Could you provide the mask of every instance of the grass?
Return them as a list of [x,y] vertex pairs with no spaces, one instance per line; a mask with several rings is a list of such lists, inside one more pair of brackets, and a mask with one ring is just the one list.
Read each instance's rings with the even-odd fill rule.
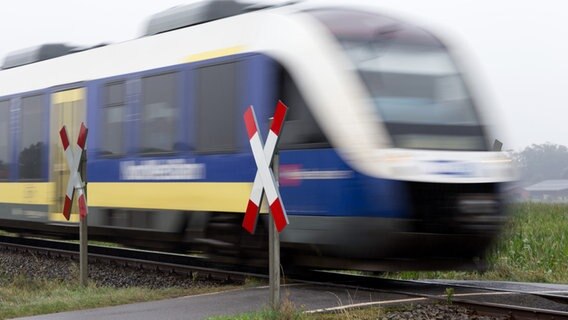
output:
[[568,204],[563,204],[524,203],[512,205],[509,209],[511,218],[499,240],[496,244],[488,253],[489,270],[483,273],[475,272],[412,272],[390,273],[389,277],[409,279],[427,278],[432,279],[489,280],[496,280],[530,282],[568,283],[568,269],[566,265],[568,258]]
[[151,289],[142,287],[118,288],[105,287],[94,284],[84,287],[78,284],[55,280],[30,279],[22,277],[17,277],[13,279],[0,278],[0,319],[35,315],[116,305],[138,302],[156,300],[176,297],[225,290],[230,287],[199,287],[187,289],[181,288]]
[[[568,205],[527,203],[514,205],[510,208],[511,219],[497,244],[489,252],[488,261],[490,265],[489,271],[483,273],[473,272],[405,272],[388,274],[388,276],[399,278],[462,279],[501,280],[536,282],[568,283],[568,270],[565,266],[568,259]],[[119,289],[99,286],[92,284],[85,288],[77,284],[60,281],[32,280],[23,278],[9,279],[0,278],[0,319],[115,305],[189,295],[222,290],[229,287],[213,287],[185,289],[177,288],[160,289],[134,288]],[[283,309],[277,312],[267,309],[252,313],[210,318],[214,320],[226,320],[230,319],[245,320],[299,320],[376,319],[390,310],[378,307],[362,309],[338,311],[334,313],[318,314],[304,314],[301,309],[284,299]],[[257,285],[256,281],[249,281],[248,286]]]
[[284,300],[281,310],[277,311],[269,309],[264,309],[260,311],[226,316],[217,316],[208,318],[208,320],[352,320],[371,320],[378,319],[392,309],[387,309],[380,307],[359,308],[351,309],[345,309],[332,312],[320,313],[303,313],[301,309],[296,308],[289,300]]
[[304,312],[299,308],[297,308],[288,298],[283,298],[281,305],[280,310],[273,310],[270,308],[266,308],[262,310],[256,312],[246,313],[236,315],[222,316],[218,316],[207,318],[210,320],[305,320],[314,319],[310,315],[302,313]]
[[[560,283],[568,283],[568,269],[565,265],[568,261],[568,204],[555,204],[526,203],[513,205],[508,209],[511,218],[499,240],[488,253],[489,270],[483,273],[475,272],[403,272],[385,274],[389,277],[412,279],[426,278],[431,279],[490,280]],[[349,319],[368,320],[381,318],[391,311],[396,310],[389,307],[375,307],[337,311],[332,313],[312,314],[305,314],[292,306],[278,312],[268,310],[231,316],[215,317],[209,320],[258,320],[262,319],[275,320],[330,320]],[[446,294],[449,304],[454,293],[447,290]]]
[[493,268],[494,276],[504,279],[518,281],[564,283],[568,283],[568,269],[566,265],[568,258],[568,205],[528,203],[528,204],[512,206],[513,218],[509,227],[501,241],[493,250],[490,257]]

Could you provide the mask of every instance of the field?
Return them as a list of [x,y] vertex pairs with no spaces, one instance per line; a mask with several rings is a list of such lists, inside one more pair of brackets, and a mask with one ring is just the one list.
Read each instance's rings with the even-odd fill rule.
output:
[[77,283],[54,280],[31,279],[17,276],[15,279],[0,278],[0,319],[27,316],[108,306],[162,299],[226,290],[235,288],[230,286],[223,287],[207,286],[201,286],[193,288],[172,288],[154,289],[142,287],[117,288],[92,284],[84,288]]
[[[484,273],[472,272],[408,272],[387,274],[387,277],[421,279],[472,279],[564,283],[568,283],[568,269],[565,265],[568,261],[568,205],[527,203],[514,205],[509,208],[510,220],[499,241],[489,252],[490,269]],[[78,284],[54,280],[31,279],[22,277],[11,278],[0,276],[0,318],[47,313],[151,300],[226,289],[229,287],[199,287],[192,289],[171,288],[158,290],[140,287],[124,288],[114,288],[93,284],[86,288],[81,288]],[[305,315],[293,306],[288,306],[285,316],[267,311],[235,317],[220,317],[216,319],[338,319],[345,318],[346,314],[338,315]],[[348,318],[367,319],[375,319],[378,312],[386,310],[369,309],[360,311],[351,311]]]
[[[475,272],[406,272],[385,274],[387,277],[409,279],[427,279],[494,280],[530,282],[568,283],[568,269],[566,265],[568,261],[568,204],[552,204],[526,203],[511,205],[508,210],[510,220],[499,240],[489,252],[488,261],[490,265],[489,270],[483,273]],[[284,310],[278,313],[267,310],[256,313],[213,318],[209,320],[224,320],[235,319],[244,320],[269,319],[280,320],[289,319],[302,320],[371,319],[388,318],[387,314],[391,311],[399,311],[376,307],[343,311],[333,314],[304,314],[294,307],[286,304]]]
[[568,269],[565,265],[568,261],[568,204],[561,204],[524,203],[511,205],[509,209],[510,220],[499,240],[489,252],[488,259],[490,266],[489,270],[483,273],[471,272],[414,272],[392,273],[387,276],[408,279],[431,279],[435,278],[448,279],[471,279],[533,282],[568,283]]

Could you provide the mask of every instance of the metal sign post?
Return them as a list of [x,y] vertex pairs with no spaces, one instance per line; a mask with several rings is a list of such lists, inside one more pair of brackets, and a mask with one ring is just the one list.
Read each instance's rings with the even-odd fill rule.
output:
[[[288,109],[280,100],[277,105],[275,114],[268,135],[266,145],[264,145],[258,131],[258,127],[254,110],[252,106],[245,112],[244,119],[255,162],[258,168],[253,185],[242,226],[250,233],[254,233],[263,196],[265,191],[270,208],[269,225],[269,257],[270,293],[270,305],[275,310],[280,309],[280,247],[279,234],[289,223],[279,192],[277,179],[278,175],[278,164],[277,145]],[[272,163],[273,170],[269,169]]]
[[88,280],[88,221],[86,201],[87,195],[87,181],[86,169],[87,159],[86,150],[82,151],[81,163],[80,168],[81,176],[85,177],[83,188],[85,199],[84,203],[85,207],[82,211],[80,208],[80,212],[86,212],[83,214],[80,213],[80,277],[80,284],[83,286],[87,286]]
[[[278,310],[280,307],[280,241],[279,234],[273,216],[269,214],[269,275],[270,305],[274,310]],[[272,167],[276,180],[276,185],[278,188],[279,184],[278,178],[279,176],[279,155],[277,151],[275,151]]]
[[63,126],[59,133],[70,170],[69,178],[66,191],[66,195],[63,210],[63,214],[67,221],[70,219],[73,198],[76,190],[78,194],[78,204],[80,216],[80,281],[81,285],[86,286],[88,277],[88,256],[87,219],[88,209],[86,196],[87,192],[86,187],[86,182],[83,181],[82,177],[86,177],[86,150],[85,148],[88,130],[82,122],[77,143],[79,150],[70,145],[68,136],[66,126]]

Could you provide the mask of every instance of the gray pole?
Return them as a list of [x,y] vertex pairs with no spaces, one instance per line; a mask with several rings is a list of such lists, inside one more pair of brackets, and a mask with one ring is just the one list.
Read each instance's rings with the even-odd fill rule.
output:
[[[80,282],[81,286],[87,286],[88,278],[88,243],[87,230],[88,226],[87,219],[87,215],[84,217],[80,217]],[[87,201],[87,183],[86,166],[87,160],[86,151],[83,151],[81,159],[81,167],[80,171],[82,176],[84,180],[84,192],[85,198]]]
[[87,216],[80,219],[80,282],[82,286],[87,286],[88,274],[88,250],[87,227]]
[[[269,271],[270,293],[270,305],[273,310],[280,310],[280,243],[279,234],[276,228],[272,214],[271,212],[269,215]],[[273,164],[273,170],[277,186],[279,185],[279,157],[278,150],[276,150],[274,155]]]

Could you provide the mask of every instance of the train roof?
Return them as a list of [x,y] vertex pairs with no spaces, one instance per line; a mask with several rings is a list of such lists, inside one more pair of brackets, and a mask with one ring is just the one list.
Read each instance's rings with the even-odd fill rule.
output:
[[[254,5],[234,7],[233,15],[217,11],[217,3],[224,3],[229,0],[207,0],[215,4],[212,7],[200,10],[193,19],[185,22],[163,22],[169,11],[173,20],[179,19],[180,9],[165,11],[154,16],[150,20],[145,34],[156,33],[119,43],[98,45],[90,48],[71,48],[56,55],[47,55],[43,58],[22,60],[18,65],[0,70],[0,98],[71,84],[129,74],[240,53],[258,52],[270,55],[284,64],[293,56],[309,59],[315,50],[323,53],[324,47],[315,45],[319,40],[324,27],[304,13],[306,9],[329,8],[329,4],[319,5],[312,3],[288,1],[271,3],[267,5]],[[43,55],[37,51],[29,55],[37,57]],[[39,46],[34,49],[45,50],[46,46]],[[208,20],[213,17],[218,17],[215,21]],[[180,27],[188,23],[190,27]],[[57,44],[62,48],[67,45]]]
[[[173,23],[156,23],[150,22],[146,33],[157,33],[150,36],[145,36],[119,43],[97,47],[93,49],[79,49],[63,44],[50,44],[15,52],[6,61],[7,67],[0,70],[0,97],[8,96],[68,84],[99,79],[181,64],[210,57],[255,51],[258,47],[259,34],[264,34],[261,41],[272,42],[266,33],[268,29],[283,36],[280,25],[270,23],[276,19],[286,25],[295,24],[288,14],[289,10],[269,10],[253,10],[222,18],[215,22],[209,21],[193,24],[189,28],[179,27]],[[212,11],[197,18],[210,17]],[[268,47],[276,47],[277,43],[270,43]],[[158,25],[162,27],[162,31],[156,29]],[[296,33],[299,40],[303,37]],[[165,32],[169,28],[174,28],[169,32]],[[180,12],[174,11],[174,16]],[[259,25],[265,26],[259,29]]]
[[231,0],[211,0],[209,1],[203,1],[188,5],[174,7],[156,14],[151,17],[147,24],[144,36],[149,36],[182,28],[237,15],[241,14],[246,12],[247,5]]
[[[177,6],[152,15],[146,24],[145,30],[142,37],[151,36],[222,19],[253,11],[281,6],[283,5],[294,4],[290,2],[280,4],[276,3],[262,5],[258,4],[254,5],[240,2],[233,0],[205,0],[193,4]],[[97,45],[89,48],[80,48],[61,43],[53,43],[49,44],[43,44],[9,53],[5,58],[3,64],[0,69],[8,69],[18,67],[51,59],[86,50],[97,48],[106,44]]]
[[28,64],[46,60],[62,56],[67,54],[75,50],[75,47],[69,46],[65,44],[46,44],[24,49],[13,52],[7,55],[2,66],[2,69],[7,69],[22,66]]

